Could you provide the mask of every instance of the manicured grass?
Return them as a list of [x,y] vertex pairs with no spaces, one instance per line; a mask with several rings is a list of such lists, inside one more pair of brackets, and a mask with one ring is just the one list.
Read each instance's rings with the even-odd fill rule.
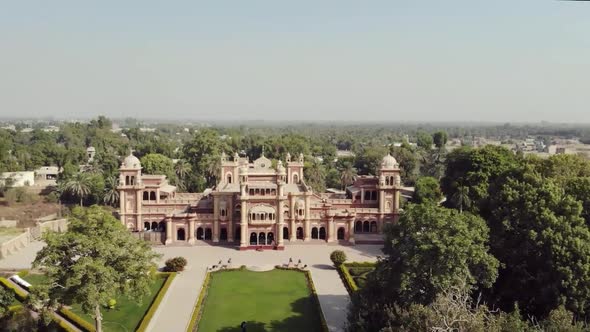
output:
[[300,331],[312,332],[321,330],[321,317],[304,274],[298,271],[276,270],[265,272],[255,272],[244,270],[211,273],[211,280],[201,317],[198,326],[198,332],[239,332],[241,321],[247,322],[247,332],[279,331],[281,332]]
[[[102,308],[103,322],[103,330],[106,332],[135,331],[156,296],[166,280],[166,276],[157,275],[154,281],[150,287],[150,294],[143,299],[140,306],[134,301],[125,297],[116,298],[117,303],[115,309]],[[70,310],[94,326],[94,320],[92,316],[84,313],[79,304],[74,304]],[[41,283],[47,278],[43,275],[37,274],[29,274],[24,279],[33,285]]]

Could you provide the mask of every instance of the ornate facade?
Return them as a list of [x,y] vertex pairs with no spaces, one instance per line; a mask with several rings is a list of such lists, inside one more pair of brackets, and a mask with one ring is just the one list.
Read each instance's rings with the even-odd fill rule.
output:
[[120,169],[119,189],[120,195],[120,221],[132,231],[165,232],[165,244],[180,243],[194,244],[198,241],[208,241],[212,243],[232,243],[242,249],[265,247],[283,249],[286,243],[317,241],[332,242],[342,241],[355,244],[355,233],[381,233],[385,223],[394,222],[398,218],[401,183],[398,162],[389,154],[383,158],[377,176],[357,176],[344,194],[316,193],[305,183],[303,154],[293,159],[288,154],[285,163],[279,160],[273,168],[272,161],[263,156],[252,162],[236,154],[230,160],[224,153],[221,157],[220,180],[217,186],[202,193],[178,193],[175,186],[169,185],[164,175],[142,175],[140,161],[130,153],[123,162]]

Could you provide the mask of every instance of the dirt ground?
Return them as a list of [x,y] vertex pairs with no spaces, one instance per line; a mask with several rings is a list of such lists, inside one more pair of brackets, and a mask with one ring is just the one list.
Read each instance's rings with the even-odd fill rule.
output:
[[40,199],[39,202],[31,204],[17,203],[8,205],[4,198],[0,198],[0,218],[18,220],[19,222],[18,227],[31,227],[35,225],[34,219],[60,212],[60,205],[55,203],[47,203]]

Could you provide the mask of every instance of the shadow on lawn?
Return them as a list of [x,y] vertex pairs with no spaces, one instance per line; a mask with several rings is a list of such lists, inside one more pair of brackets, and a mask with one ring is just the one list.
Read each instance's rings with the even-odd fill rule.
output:
[[[291,303],[292,309],[294,316],[287,317],[283,320],[274,320],[269,323],[265,323],[254,321],[246,321],[246,332],[266,332],[270,331],[283,332],[310,332],[321,331],[321,320],[315,304],[311,296],[307,298],[301,298]],[[234,327],[225,327],[217,331],[221,332],[243,332],[239,325]]]

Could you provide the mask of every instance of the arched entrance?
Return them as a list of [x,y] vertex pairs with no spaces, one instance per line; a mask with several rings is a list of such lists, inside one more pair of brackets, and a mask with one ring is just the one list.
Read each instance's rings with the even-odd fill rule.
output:
[[202,227],[198,227],[196,233],[196,238],[199,240],[203,240],[204,238],[204,231]]
[[144,222],[144,231],[146,231],[150,230],[150,223],[148,222]]
[[289,239],[289,231],[288,227],[283,227],[283,239]]
[[363,224],[363,232],[367,233],[370,232],[370,225],[369,221],[365,221]]
[[206,228],[205,231],[204,239],[207,240],[211,240],[212,238],[212,232],[211,228]]
[[370,226],[370,232],[373,233],[377,233],[377,225],[376,221],[371,221]]
[[302,227],[298,227],[296,231],[296,238],[299,239],[303,239],[303,229]]
[[326,232],[325,227],[320,227],[319,232],[319,239],[325,240],[326,238]]
[[317,227],[313,227],[311,233],[311,238],[314,239],[318,239],[318,229]]
[[339,227],[337,231],[337,239],[340,240],[344,240],[345,236],[345,231],[344,227]]
[[250,236],[250,245],[256,245],[257,243],[257,234],[254,232],[252,232]]
[[225,228],[221,228],[220,233],[220,241],[227,241],[227,229]]
[[184,228],[179,228],[177,231],[177,240],[180,241],[185,241],[185,232]]
[[361,233],[362,231],[362,226],[363,228],[362,221],[356,221],[355,226],[355,232],[357,233]]
[[158,231],[158,223],[154,221],[154,222],[151,223],[151,230],[154,231]]
[[240,241],[241,239],[241,228],[242,227],[238,226],[235,228],[234,239],[236,241]]
[[274,240],[274,236],[273,232],[268,232],[267,235],[267,245],[272,245]]
[[160,221],[162,222],[159,222],[158,230],[161,232],[164,232],[166,228],[165,222],[164,221]]
[[266,242],[266,234],[264,232],[260,232],[258,236],[258,244],[260,245],[264,245]]

